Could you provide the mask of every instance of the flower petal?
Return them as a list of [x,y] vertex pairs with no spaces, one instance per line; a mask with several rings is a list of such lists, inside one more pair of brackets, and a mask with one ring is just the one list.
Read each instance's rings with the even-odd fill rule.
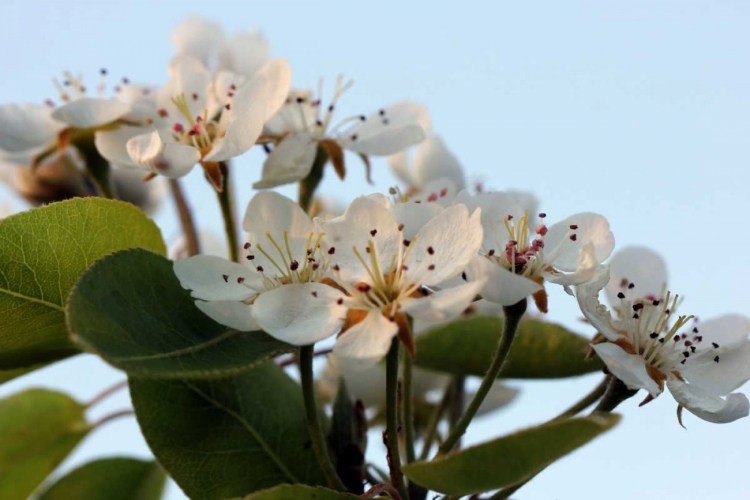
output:
[[[667,270],[665,261],[659,254],[648,248],[637,246],[630,246],[618,250],[613,256],[610,262],[610,274],[611,278],[606,288],[606,295],[610,304],[615,306],[621,301],[616,297],[619,292],[627,291],[628,297],[639,298],[650,296],[661,299],[667,284]],[[631,283],[635,286],[631,289],[625,290]]]
[[29,104],[25,105],[8,104],[0,107],[0,149],[13,153],[18,153],[45,147],[53,143],[61,130],[66,125],[51,118],[51,109],[46,106]]
[[734,314],[727,314],[719,317],[702,320],[696,324],[700,334],[708,342],[715,342],[723,348],[730,347],[746,343],[750,334],[750,318],[742,315]]
[[222,162],[241,155],[251,149],[255,144],[263,129],[264,121],[263,116],[253,110],[249,110],[232,118],[227,125],[226,131],[224,136],[214,141],[211,151],[204,158],[205,161],[209,161]]
[[193,167],[200,159],[200,154],[196,148],[174,142],[168,132],[156,130],[149,134],[140,135],[132,138],[126,143],[127,152],[133,162],[146,170],[172,178],[182,177],[191,171]]
[[477,209],[470,215],[468,209],[463,205],[453,205],[440,213],[421,228],[415,237],[415,242],[406,262],[411,272],[418,274],[429,272],[428,276],[424,283],[428,286],[437,285],[444,281],[461,273],[478,251],[481,245],[483,232],[480,220],[481,216],[481,210]]
[[407,147],[421,142],[426,136],[426,132],[429,128],[429,117],[425,107],[416,103],[402,102],[382,109],[368,116],[366,120],[349,129],[338,138],[342,147],[366,155],[392,155]]
[[390,348],[392,339],[398,332],[398,326],[383,316],[380,310],[372,310],[367,315],[364,320],[358,323],[339,336],[332,351],[339,357],[352,362],[356,361],[363,369],[376,363],[382,359]]
[[288,136],[275,146],[264,162],[261,180],[253,184],[253,188],[258,189],[270,188],[303,180],[310,172],[318,150],[317,142],[307,133],[296,133]]
[[413,175],[415,180],[419,186],[425,186],[428,182],[443,178],[450,179],[459,191],[465,187],[465,177],[463,169],[461,165],[455,156],[447,147],[441,137],[436,135],[432,135],[420,143],[417,149],[414,161],[414,170]]
[[265,35],[259,30],[247,31],[237,33],[228,38],[218,51],[218,62],[221,69],[227,70],[247,76],[251,76],[269,60],[270,56],[270,49]]
[[[723,396],[728,394],[741,386],[750,379],[750,342],[746,341],[743,344],[725,347],[720,345],[718,349],[712,349],[708,346],[708,350],[696,358],[691,357],[680,372],[683,377],[694,387],[699,387],[712,395]],[[704,337],[703,342],[710,343],[710,339]]]
[[82,97],[56,108],[52,113],[52,118],[76,128],[92,128],[102,126],[112,122],[120,118],[129,112],[131,108],[130,104],[114,99],[109,99]]
[[261,293],[254,304],[254,315],[261,327],[270,335],[280,340],[296,345],[304,345],[311,344],[335,334],[342,328],[347,311],[343,303],[344,295],[338,290],[330,286],[319,283],[284,284],[273,290]]
[[596,330],[610,340],[615,341],[623,336],[614,325],[614,320],[612,314],[605,305],[601,304],[599,297],[601,290],[607,285],[610,275],[608,266],[599,266],[589,282],[576,286],[575,293],[580,309],[584,316]]
[[605,364],[611,373],[625,384],[631,390],[645,389],[654,397],[658,396],[662,391],[658,384],[649,376],[646,367],[646,363],[643,357],[638,355],[630,354],[614,343],[607,342],[593,345],[593,348]]
[[131,139],[140,135],[148,134],[148,130],[141,127],[126,126],[124,125],[112,130],[100,130],[95,132],[95,145],[100,154],[108,161],[117,166],[122,167],[139,168],[139,165],[134,162],[128,153],[127,146],[127,142]]
[[418,203],[410,201],[403,203],[397,203],[393,205],[393,211],[398,222],[404,225],[402,232],[404,238],[408,240],[412,240],[423,226],[441,212],[444,208],[436,203]]
[[476,256],[468,264],[465,271],[468,280],[473,281],[486,279],[481,294],[484,299],[507,306],[515,304],[525,298],[542,289],[541,285],[527,278],[509,271],[485,257]]
[[263,122],[267,121],[279,111],[289,95],[291,86],[292,76],[291,67],[285,59],[277,58],[268,62],[253,74],[252,78],[238,89],[233,99],[233,108],[244,113],[251,110],[260,116]]
[[[256,290],[264,290],[260,277],[252,270],[247,267],[219,257],[204,255],[198,255],[185,259],[179,260],[174,263],[174,271],[183,288],[192,290],[192,296],[199,299],[221,301],[240,301],[249,299],[257,294]],[[237,280],[244,277],[244,280]]]
[[428,321],[446,321],[461,315],[472,303],[484,285],[484,280],[478,280],[443,289],[427,296],[410,298],[401,301],[401,310],[419,320]]
[[[589,243],[594,244],[594,254],[597,265],[609,257],[614,247],[614,236],[609,228],[609,224],[606,218],[598,214],[592,213],[579,213],[551,226],[545,238],[545,253],[549,256],[546,261],[558,270],[570,272],[578,270],[579,254],[582,248]],[[574,232],[576,236],[574,241],[570,237]],[[575,230],[570,228],[578,226]]]
[[676,379],[670,379],[666,385],[677,402],[699,418],[712,423],[728,423],[746,417],[750,414],[750,402],[744,394],[738,393],[729,394],[726,398],[710,395],[694,387],[690,384],[686,384]]
[[224,32],[219,24],[203,18],[197,17],[191,17],[180,23],[172,32],[172,41],[176,54],[181,55],[187,55],[195,58],[201,61],[206,65],[209,61],[210,57],[221,45],[224,39]]
[[215,301],[207,302],[198,300],[194,303],[205,314],[218,323],[242,332],[247,332],[261,330],[252,313],[253,306],[237,301]]
[[529,212],[529,227],[535,227],[536,198],[533,194],[519,191],[489,192],[472,195],[466,190],[462,190],[455,198],[453,203],[466,205],[469,210],[482,208],[482,215],[481,219],[484,232],[484,246],[486,250],[504,251],[510,237],[504,223],[504,219],[508,216],[512,216],[516,221]]

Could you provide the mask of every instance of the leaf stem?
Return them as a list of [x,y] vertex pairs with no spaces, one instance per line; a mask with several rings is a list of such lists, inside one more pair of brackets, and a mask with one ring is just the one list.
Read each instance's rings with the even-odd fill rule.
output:
[[222,176],[222,185],[223,189],[217,194],[222,213],[229,252],[230,259],[234,262],[239,262],[239,247],[238,242],[236,217],[234,211],[234,207],[233,198],[231,190],[231,182],[229,169],[227,162],[221,162],[219,166]]
[[106,415],[91,425],[91,429],[96,429],[107,423],[123,417],[135,415],[133,409],[125,409]]
[[608,413],[614,410],[618,405],[636,394],[637,390],[628,389],[626,385],[616,377],[611,376],[606,391],[599,402],[599,404],[594,408],[593,412],[601,412]]
[[414,426],[413,392],[412,375],[412,366],[413,362],[411,357],[408,353],[403,356],[402,369],[402,391],[403,421],[405,442],[406,462],[409,463],[416,461]]
[[191,209],[188,204],[180,183],[177,179],[169,179],[169,184],[177,211],[181,227],[184,235],[186,252],[188,257],[193,256],[198,254],[200,250],[198,237]]
[[391,347],[386,358],[386,425],[385,438],[388,449],[388,461],[390,469],[391,482],[404,500],[409,498],[401,468],[401,459],[400,455],[398,433],[399,429],[398,418],[398,389],[399,349],[400,341],[397,337],[393,339]]
[[329,456],[326,440],[320,425],[315,395],[313,371],[314,344],[301,346],[299,356],[301,384],[306,412],[307,421],[314,454],[330,488],[340,491],[347,491],[336,472]]
[[128,386],[128,380],[126,379],[115,384],[107,388],[101,392],[84,405],[87,409],[97,404],[111,395],[124,388]]
[[505,317],[504,322],[504,329],[499,341],[497,349],[488,371],[476,393],[463,415],[440,448],[439,454],[449,453],[465,432],[486,397],[490,391],[506,360],[514,339],[518,325],[526,310],[527,301],[524,299],[513,305],[503,307]]

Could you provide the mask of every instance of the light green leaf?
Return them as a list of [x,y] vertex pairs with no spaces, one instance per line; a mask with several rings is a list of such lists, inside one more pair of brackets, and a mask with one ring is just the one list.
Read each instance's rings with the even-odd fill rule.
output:
[[166,481],[166,476],[160,467],[154,461],[145,461],[129,458],[114,457],[97,460],[86,464],[74,470],[60,479],[48,489],[38,496],[38,500],[159,500],[162,495]]
[[315,460],[310,441],[300,387],[271,361],[237,376],[218,380],[182,381],[151,380],[130,378],[131,395],[139,424],[149,446],[159,462],[192,500],[219,500],[244,495],[281,484],[298,483],[313,485],[324,484],[324,478]]
[[480,493],[510,486],[528,479],[559,459],[587,443],[616,425],[620,419],[620,415],[606,414],[595,414],[588,417],[557,421],[526,429],[504,437],[440,457],[428,462],[417,462],[404,466],[404,473],[416,483],[431,490],[450,495],[460,496]]
[[[509,355],[500,377],[529,379],[570,377],[601,370],[603,365],[597,356],[590,360],[584,358],[590,341],[558,324],[529,319],[521,322]],[[495,353],[503,322],[499,317],[475,317],[457,321],[422,334],[416,338],[417,354],[416,365],[422,367],[454,374],[484,376]]]
[[164,254],[166,250],[159,229],[137,208],[127,203],[97,198],[79,198],[34,209],[0,220],[0,332],[0,369],[14,369],[62,359],[78,352],[68,339],[65,321],[64,306],[69,292],[83,271],[101,257],[115,251],[132,247],[141,247]]
[[111,364],[133,375],[154,378],[205,378],[232,375],[252,368],[270,357],[292,350],[292,346],[277,340],[262,332],[239,332],[217,324],[196,307],[189,291],[183,289],[174,273],[172,261],[141,249],[132,249],[117,253],[99,261],[86,272],[72,292],[68,304],[68,324],[73,340],[84,349],[98,354]]
[[0,499],[21,500],[27,498],[77,445],[91,429],[84,416],[85,407],[62,393],[39,389],[32,389],[0,400],[0,483]]
[[283,485],[271,489],[260,491],[245,497],[244,500],[358,500],[362,498],[352,494],[334,491],[326,488],[295,485]]

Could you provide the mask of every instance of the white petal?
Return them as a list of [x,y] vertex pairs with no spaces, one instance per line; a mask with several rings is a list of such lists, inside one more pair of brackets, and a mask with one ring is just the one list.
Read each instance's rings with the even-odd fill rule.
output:
[[[614,247],[614,236],[609,228],[609,224],[606,218],[594,213],[579,213],[551,226],[545,238],[545,254],[550,256],[547,262],[558,270],[572,272],[578,269],[580,251],[586,244],[591,243],[594,247],[594,254],[597,264],[602,262],[609,257]],[[570,237],[574,232],[577,238],[573,242]],[[572,226],[578,226],[575,230],[569,228]]]
[[458,192],[453,181],[447,178],[439,178],[428,182],[422,187],[420,191],[410,196],[409,200],[414,202],[425,203],[436,203],[444,207],[454,204],[455,198]]
[[581,248],[578,254],[578,263],[575,271],[571,273],[560,273],[555,271],[542,273],[546,281],[562,285],[569,294],[574,295],[570,287],[582,284],[591,280],[597,272],[598,264],[595,254],[596,250],[593,244],[589,242]]
[[541,285],[527,278],[509,271],[485,257],[476,256],[469,262],[465,272],[469,281],[486,279],[485,284],[481,291],[482,297],[488,301],[508,306],[515,304],[525,298],[542,289]]
[[[723,396],[742,386],[750,377],[750,344],[747,340],[742,344],[725,348],[721,346],[717,349],[712,349],[710,345],[711,340],[704,336],[702,344],[707,351],[695,358],[691,357],[680,371],[683,377],[694,387],[698,387],[716,396]],[[713,361],[718,357],[719,362]]]
[[382,109],[368,116],[365,121],[348,130],[338,138],[343,148],[367,155],[392,155],[423,140],[429,127],[429,118],[425,107],[415,103],[403,102]]
[[576,287],[575,294],[581,311],[585,317],[597,331],[611,341],[615,341],[623,336],[614,326],[614,320],[612,314],[605,305],[601,304],[599,297],[600,292],[608,283],[610,274],[608,266],[599,266],[593,276],[591,280]]
[[472,303],[484,285],[484,280],[478,280],[443,289],[428,296],[411,298],[401,301],[402,311],[418,319],[428,321],[445,321],[456,317],[463,313]]
[[727,314],[719,317],[702,320],[696,324],[700,335],[704,337],[703,342],[715,342],[723,348],[734,346],[739,344],[743,344],[747,341],[750,334],[750,318],[736,314]]
[[350,283],[366,282],[371,283],[371,278],[354,251],[355,246],[360,255],[365,255],[370,243],[374,244],[377,259],[382,271],[389,268],[404,240],[398,228],[398,223],[392,210],[388,198],[380,194],[368,196],[361,196],[352,201],[342,216],[325,221],[318,220],[325,237],[322,242],[322,250],[328,255],[331,266],[338,265],[341,279]]
[[187,119],[171,100],[177,97],[184,97],[189,114],[194,120],[197,116],[202,116],[211,96],[212,82],[212,75],[201,61],[187,55],[181,55],[174,58],[170,63],[170,72],[173,78],[162,88],[156,92],[156,104],[159,109],[165,109],[168,113],[168,122],[170,126],[175,122],[179,122],[185,126],[189,126]]
[[376,363],[383,358],[390,348],[392,340],[398,332],[398,326],[383,316],[379,310],[371,310],[365,319],[339,336],[334,346],[333,352],[338,356],[353,361],[358,361],[362,368]]
[[95,134],[95,145],[100,154],[111,163],[117,166],[135,168],[140,167],[131,158],[127,150],[127,142],[134,137],[141,135],[148,134],[148,130],[141,127],[126,126],[124,125],[112,130],[98,130]]
[[203,159],[209,161],[221,162],[239,156],[252,148],[263,130],[264,121],[262,115],[252,110],[250,110],[238,115],[233,115],[229,122],[224,136],[214,141],[211,151]]
[[444,208],[436,203],[417,203],[412,201],[404,203],[397,203],[393,205],[393,210],[399,223],[404,225],[402,232],[404,238],[408,240],[412,240],[423,226],[441,212]]
[[167,131],[158,131],[134,137],[127,142],[126,147],[128,154],[133,162],[146,170],[172,178],[176,178],[186,175],[200,159],[200,154],[196,148],[174,142]]
[[[646,297],[661,298],[667,286],[667,270],[665,261],[659,254],[646,247],[632,246],[620,249],[613,256],[610,262],[610,281],[606,288],[607,299],[611,305],[616,305],[621,301],[617,297],[618,293],[625,291],[629,297],[638,298]],[[627,286],[631,283],[635,285],[632,289],[627,290]]]
[[195,304],[199,309],[216,322],[242,332],[247,332],[261,330],[252,313],[253,306],[237,301],[215,301],[207,302],[198,300]]
[[[480,207],[482,211],[481,221],[484,233],[484,246],[486,250],[493,249],[499,252],[503,251],[510,238],[509,234],[504,224],[504,219],[508,216],[512,216],[516,221],[525,215],[528,208],[520,204],[519,201],[529,202],[527,197],[520,197],[516,192],[489,192],[472,195],[464,189],[452,201],[457,204],[465,204],[470,211]],[[529,221],[532,226],[534,221]],[[529,193],[528,197],[533,198]]]
[[690,384],[686,384],[676,379],[670,379],[666,385],[677,402],[699,418],[712,423],[728,423],[746,417],[750,414],[750,402],[744,394],[738,393],[729,394],[726,398],[710,395],[694,387]]
[[192,56],[196,58],[204,63],[208,63],[211,54],[215,52],[223,42],[224,36],[221,26],[217,23],[198,17],[193,17],[185,20],[178,25],[172,32],[172,40],[176,54]]
[[21,106],[14,104],[0,106],[0,149],[13,153],[17,153],[48,146],[56,140],[57,135],[66,125],[55,120],[51,116],[51,109],[47,106],[27,104]]
[[263,65],[258,71],[253,74],[252,78],[238,89],[233,99],[233,108],[243,113],[250,110],[260,116],[263,122],[267,121],[279,111],[289,95],[292,77],[292,72],[287,60],[278,58],[270,61]]
[[311,171],[318,147],[317,142],[307,133],[297,133],[288,136],[275,146],[264,162],[261,180],[253,184],[253,188],[258,189],[270,188],[299,181],[305,178]]
[[393,175],[407,186],[411,187],[416,184],[409,166],[409,159],[406,151],[401,151],[387,158],[387,163],[390,165]]
[[252,75],[267,62],[270,57],[270,50],[267,39],[263,33],[259,31],[247,31],[234,34],[222,45],[218,53],[219,68],[248,76]]
[[432,135],[419,144],[416,153],[414,161],[414,178],[419,186],[425,186],[428,182],[443,178],[450,179],[458,190],[465,188],[465,178],[463,168],[455,156],[447,147],[442,139],[436,135]]
[[444,210],[422,227],[415,237],[415,242],[406,262],[411,272],[421,274],[430,266],[434,266],[433,270],[428,270],[428,276],[424,283],[429,286],[437,285],[444,281],[461,273],[472,258],[476,256],[482,242],[481,210],[477,209],[470,215],[465,205],[454,205]]
[[[183,288],[192,290],[192,296],[199,299],[214,301],[240,301],[249,299],[257,294],[256,290],[262,290],[263,286],[257,273],[247,267],[218,257],[203,254],[174,262],[174,271]],[[238,278],[245,279],[238,282]]]
[[343,303],[344,295],[338,290],[330,286],[319,283],[306,283],[304,284],[287,284],[270,291],[261,293],[254,304],[254,315],[261,327],[270,335],[280,340],[296,345],[304,345],[311,344],[335,334],[342,326],[346,316],[346,309]]
[[625,351],[616,344],[607,342],[593,345],[593,348],[607,366],[610,372],[624,383],[631,390],[645,389],[653,396],[658,396],[662,391],[657,384],[648,374],[646,367],[646,362],[642,356],[630,354]]
[[[352,399],[362,401],[366,408],[384,407],[385,401],[385,390],[386,386],[385,369],[383,365],[379,364],[370,365],[364,368],[355,360],[340,357],[331,352],[328,357],[328,364],[324,373],[324,378],[329,384],[338,386],[339,377],[343,377]],[[335,392],[331,391],[333,400]],[[416,379],[416,369],[413,377]]]
[[55,109],[52,114],[52,118],[76,128],[92,128],[102,126],[112,122],[122,117],[130,111],[131,107],[130,105],[119,100],[83,97],[61,106]]

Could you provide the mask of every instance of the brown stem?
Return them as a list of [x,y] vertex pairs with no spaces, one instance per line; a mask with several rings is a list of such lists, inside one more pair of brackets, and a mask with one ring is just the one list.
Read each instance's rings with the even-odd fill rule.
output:
[[124,388],[128,385],[128,380],[124,380],[117,383],[112,386],[107,388],[93,398],[89,402],[85,404],[85,407],[88,408],[100,402],[111,395]]
[[188,204],[180,183],[177,179],[169,179],[169,184],[176,207],[180,223],[185,240],[186,253],[188,257],[196,255],[200,252],[199,241],[191,209]]

